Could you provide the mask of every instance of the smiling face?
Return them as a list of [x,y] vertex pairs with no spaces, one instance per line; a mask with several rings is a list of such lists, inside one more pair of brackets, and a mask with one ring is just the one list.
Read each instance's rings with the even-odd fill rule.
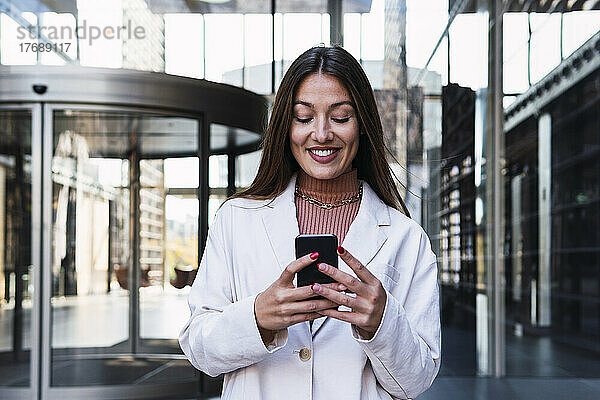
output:
[[359,126],[354,108],[348,91],[338,79],[330,75],[318,73],[314,73],[307,76],[299,85],[295,94],[293,110],[293,120],[290,130],[290,140],[291,150],[302,170],[312,177],[319,179],[332,179],[352,169],[352,162],[358,151],[359,139]]

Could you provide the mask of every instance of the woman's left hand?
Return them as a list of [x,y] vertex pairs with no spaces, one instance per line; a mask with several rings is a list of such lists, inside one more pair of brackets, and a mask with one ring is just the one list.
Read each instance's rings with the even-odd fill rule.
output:
[[364,339],[371,339],[380,325],[386,302],[386,293],[380,281],[359,261],[347,251],[340,246],[337,251],[343,261],[356,273],[355,277],[325,263],[320,263],[318,267],[320,271],[346,286],[350,292],[356,293],[356,298],[331,289],[317,283],[312,286],[314,292],[339,304],[351,308],[353,311],[339,311],[335,309],[330,309],[319,311],[320,314],[353,324],[357,327],[360,334]]

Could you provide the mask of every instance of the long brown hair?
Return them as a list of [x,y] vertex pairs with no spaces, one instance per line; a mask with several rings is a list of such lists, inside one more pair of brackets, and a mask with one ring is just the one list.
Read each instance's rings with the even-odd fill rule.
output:
[[360,130],[358,151],[352,163],[357,170],[358,178],[366,181],[384,203],[403,212],[409,217],[408,210],[395,184],[390,166],[386,159],[386,154],[393,156],[385,144],[382,126],[372,88],[365,73],[356,59],[344,49],[338,46],[327,47],[319,46],[305,51],[290,66],[283,78],[274,100],[272,111],[266,133],[262,145],[262,154],[257,174],[251,185],[246,189],[231,196],[230,198],[274,199],[285,190],[291,178],[300,168],[291,151],[289,134],[293,116],[293,102],[297,87],[307,76],[313,73],[328,74],[338,79],[347,89],[355,106]]

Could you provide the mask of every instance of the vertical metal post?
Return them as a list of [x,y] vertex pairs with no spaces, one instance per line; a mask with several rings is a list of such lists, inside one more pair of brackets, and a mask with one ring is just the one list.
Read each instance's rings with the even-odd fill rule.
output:
[[564,53],[563,49],[564,45],[564,14],[567,8],[568,4],[567,5],[567,0],[561,0],[560,11],[561,18],[560,23],[560,55],[561,63],[563,59],[564,61]]
[[450,78],[451,70],[450,53],[451,49],[450,36],[449,30],[446,36],[447,38],[447,83],[450,84],[451,80]]
[[[199,162],[199,182],[197,190],[197,195],[199,203],[198,224],[198,247],[197,252],[198,268],[203,255],[204,248],[207,240],[208,230],[208,218],[209,182],[209,177],[208,170],[209,166],[210,144],[210,123],[206,114],[203,114],[198,125],[198,146],[197,151]],[[199,381],[199,388],[200,394],[205,395],[205,381],[206,377],[202,372]]]
[[[0,65],[4,64],[3,63],[2,56],[2,42],[0,39]],[[3,7],[4,6],[0,4],[0,16],[2,11],[3,12],[4,11]],[[0,32],[2,31],[2,27],[1,16],[0,19]]]
[[112,221],[116,219],[114,215],[115,211],[115,206],[114,208],[115,200],[109,200],[108,203],[109,204],[108,211],[109,228],[107,233],[108,235],[108,246],[107,253],[108,263],[107,270],[108,270],[106,282],[106,293],[110,293],[111,289],[110,285],[111,283],[111,279],[114,269],[112,260],[114,256],[113,253],[112,242],[113,244],[113,236]]
[[551,183],[552,177],[551,173],[552,167],[551,161],[552,119],[550,113],[544,113],[539,117],[538,124],[538,200],[539,213],[538,228],[539,251],[537,285],[537,325],[541,327],[547,327],[551,326],[551,241],[552,236],[551,203]]
[[331,45],[336,44],[343,45],[343,4],[342,0],[327,0],[327,9],[330,16],[330,41]]
[[271,93],[274,94],[276,85],[275,84],[276,67],[275,62],[275,18],[276,4],[276,0],[271,0],[270,11],[271,11],[272,23],[272,51],[271,74]]
[[199,180],[198,195],[199,205],[198,228],[199,232],[198,251],[198,261],[200,261],[206,243],[208,232],[208,211],[209,189],[209,178],[210,134],[210,123],[207,115],[204,114],[199,125],[198,136]]
[[528,30],[527,51],[527,71],[528,87],[531,87],[531,38],[532,34],[531,23],[531,13],[529,12],[527,13],[528,19]]
[[359,30],[360,34],[359,45],[359,62],[362,67],[363,63],[363,45],[362,41],[363,21],[363,13],[359,13]]
[[512,231],[511,236],[512,262],[512,287],[511,300],[515,302],[520,302],[522,287],[521,283],[523,266],[523,259],[522,252],[523,248],[522,231],[522,188],[523,174],[519,174],[511,179],[511,227]]
[[245,33],[246,23],[246,14],[242,14],[242,67],[241,71],[242,71],[242,82],[241,86],[242,88],[246,88],[246,39]]
[[30,330],[31,331],[30,384],[33,399],[40,399],[40,351],[41,325],[40,312],[42,301],[42,267],[41,260],[42,218],[42,110],[41,104],[35,104],[32,108],[32,133],[31,140],[32,162],[31,171],[32,181],[31,191],[32,195],[31,199],[32,203],[31,222],[31,259],[34,290],[33,295],[33,303]]
[[203,66],[203,78],[206,79],[206,27],[206,20],[204,14],[202,14],[203,21],[202,28],[203,31],[202,36],[202,50],[203,60],[202,58]]
[[235,182],[236,172],[236,154],[234,150],[236,145],[235,141],[235,137],[236,133],[234,128],[229,128],[227,134],[227,195],[228,197],[234,194],[236,190]]
[[43,105],[42,155],[42,245],[41,268],[40,319],[41,323],[40,336],[41,345],[39,373],[41,377],[38,398],[43,399],[47,398],[51,382],[52,355],[51,350],[51,321],[52,271],[52,229],[53,205],[52,200],[53,196],[52,171],[51,172],[53,149],[53,121],[52,108],[48,105]]
[[129,324],[130,350],[133,355],[138,351],[139,330],[139,296],[140,274],[140,257],[139,248],[140,220],[139,216],[140,196],[140,161],[139,146],[137,134],[137,119],[133,120],[131,126],[129,136],[129,188],[130,192],[129,213],[129,241],[130,245],[129,252],[128,272],[129,306]]
[[236,177],[236,156],[234,152],[230,151],[228,154],[228,176],[227,197],[232,196],[236,191],[235,179]]
[[561,63],[564,59],[564,54],[563,50],[564,44],[564,12],[561,12],[560,17],[561,15],[560,24],[560,45],[559,43],[560,51],[560,55]]
[[[76,53],[76,59],[79,64],[81,63],[81,49],[79,35],[75,35]],[[79,32],[79,27],[78,12],[76,12],[74,16],[75,18],[75,32]]]
[[504,140],[503,123],[504,119],[503,100],[503,5],[501,0],[494,0],[490,3],[489,18],[489,48],[488,81],[488,128],[486,133],[488,137],[486,141],[489,145],[487,149],[488,160],[487,207],[490,212],[487,220],[488,226],[486,239],[490,250],[489,275],[492,285],[492,315],[493,325],[490,331],[493,335],[492,370],[495,377],[502,377],[505,373],[505,333],[504,259],[503,253],[504,243],[504,177],[502,171],[504,167]]
[[474,180],[477,195],[475,201],[475,223],[477,228],[475,252],[477,280],[475,301],[476,309],[476,362],[478,375],[491,375],[490,350],[492,343],[490,336],[490,299],[492,295],[490,287],[490,262],[487,223],[488,216],[487,199],[487,176],[486,169],[488,165],[486,161],[488,148],[487,144],[488,136],[486,128],[489,124],[488,117],[488,88],[477,90],[475,105],[474,154],[475,163]]
[[15,207],[19,207],[20,209],[17,215],[12,217],[18,234],[13,237],[13,243],[17,249],[14,260],[14,271],[15,281],[13,318],[12,337],[13,356],[15,360],[21,361],[23,357],[23,292],[25,287],[23,278],[26,272],[27,268],[24,254],[22,254],[21,249],[26,241],[25,229],[26,225],[25,217],[26,213],[25,195],[27,182],[24,178],[24,154],[25,148],[24,144],[25,140],[25,136],[20,136],[17,140],[19,141],[14,156],[15,163],[14,168],[16,185],[12,189],[14,197],[16,201]]
[[[446,33],[447,43],[447,83],[450,84],[451,82],[450,76],[451,66],[450,55],[451,47],[450,38],[450,34],[449,29]],[[451,10],[450,9],[450,2],[449,0],[448,9],[448,14],[450,15]]]

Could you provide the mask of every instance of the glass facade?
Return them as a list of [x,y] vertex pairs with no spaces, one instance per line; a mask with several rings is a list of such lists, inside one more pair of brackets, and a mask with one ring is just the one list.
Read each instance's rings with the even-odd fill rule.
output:
[[[23,2],[0,0],[0,65],[62,65],[76,63],[86,66],[153,71],[234,85],[271,98],[292,60],[311,45],[340,43],[361,62],[374,88],[394,171],[412,217],[426,229],[438,258],[442,319],[442,376],[600,379],[600,157],[600,6],[594,1],[540,1],[394,0],[195,2],[148,0],[75,1],[58,2],[53,10],[40,1]],[[95,385],[130,384],[150,374],[149,381],[164,379],[149,372],[164,365],[150,356],[140,368],[115,356],[125,347],[137,346],[147,353],[162,355],[176,351],[175,337],[187,315],[168,313],[168,309],[187,309],[184,301],[198,261],[201,173],[203,164],[197,153],[199,128],[210,130],[207,207],[209,222],[226,197],[251,183],[260,161],[259,134],[213,121],[202,127],[200,120],[142,112],[80,111],[65,107],[54,110],[52,286],[52,385]],[[30,310],[32,306],[31,217],[31,112],[23,109],[3,109],[0,102],[0,228],[0,366],[0,386],[29,386]],[[131,197],[131,162],[125,151],[135,127],[140,127],[139,151],[154,154],[139,161],[139,198]],[[66,374],[74,364],[92,359],[124,368],[117,378]],[[120,37],[67,37],[72,30],[94,34],[94,27],[123,27]],[[19,28],[45,27],[45,37],[31,37]],[[100,314],[75,316],[80,304],[93,306]],[[138,294],[130,293],[127,279],[140,279]],[[49,42],[56,44],[49,53],[31,50]],[[132,300],[140,304],[138,319],[131,318]],[[137,208],[141,219],[133,225],[130,209]],[[135,224],[140,240],[133,244],[130,232]],[[52,27],[62,28],[63,34],[51,39]],[[137,257],[136,275],[131,275],[132,257]]]
[[[556,97],[545,99],[545,104],[537,114],[524,115],[506,131],[507,157],[507,172],[505,177],[507,258],[506,263],[506,304],[507,374],[516,375],[598,377],[600,366],[599,358],[589,356],[598,353],[600,341],[599,297],[600,279],[598,220],[600,213],[598,202],[600,165],[595,155],[599,148],[599,95],[600,71],[597,67],[593,72],[578,81],[565,84],[565,91]],[[568,58],[561,64],[568,65],[575,60]]]
[[[442,304],[443,365],[439,375],[446,376],[491,375],[513,377],[560,378],[598,378],[600,371],[598,356],[600,312],[597,218],[598,165],[593,153],[598,144],[598,57],[600,13],[583,5],[560,5],[554,8],[534,2],[526,6],[504,1],[501,21],[494,17],[493,1],[488,8],[455,1],[450,4],[447,44],[442,43],[436,52],[447,55],[448,83],[444,82],[444,70],[438,70],[441,93],[440,139],[423,141],[440,144],[423,150],[429,167],[428,187],[422,202],[426,211],[428,232],[438,250]],[[501,53],[491,24],[502,22]],[[577,29],[572,22],[576,20],[590,23]]]

